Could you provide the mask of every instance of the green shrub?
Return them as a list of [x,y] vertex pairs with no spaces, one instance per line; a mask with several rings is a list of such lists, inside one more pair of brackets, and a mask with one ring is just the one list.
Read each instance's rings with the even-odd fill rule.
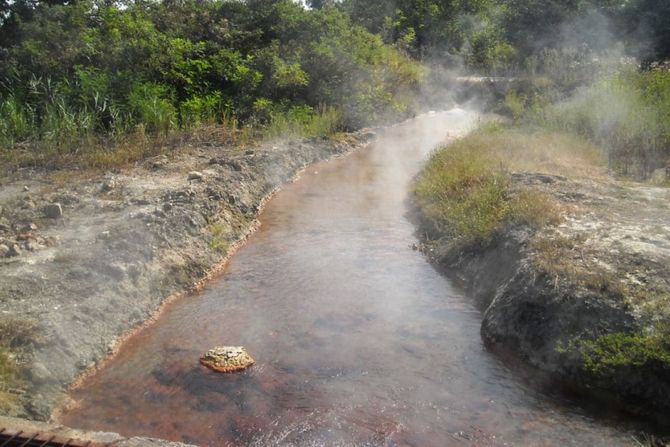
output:
[[666,374],[670,372],[670,331],[667,327],[646,332],[634,333],[615,333],[602,336],[592,341],[580,341],[579,343],[585,365],[589,371],[601,375],[610,375],[621,369],[635,369],[649,373],[653,371],[662,371]]
[[109,161],[129,160],[142,151],[124,151],[119,158],[103,150],[141,130],[159,139],[179,128],[193,130],[199,126],[236,120],[235,142],[252,140],[262,129],[271,139],[286,135],[299,136],[327,135],[339,128],[356,128],[375,121],[395,119],[407,115],[423,73],[421,65],[354,22],[342,8],[307,9],[291,0],[267,2],[216,2],[181,2],[177,4],[102,4],[91,7],[90,2],[52,5],[38,2],[25,17],[12,7],[7,14],[20,14],[0,27],[0,34],[4,35],[0,76],[0,155],[13,163],[74,164],[93,157],[96,165]]
[[514,90],[509,90],[506,95],[503,104],[505,112],[512,116],[513,120],[517,122],[522,118],[526,110],[526,106],[527,98],[523,95]]
[[10,146],[17,142],[26,140],[32,135],[33,119],[32,114],[25,107],[20,104],[14,96],[10,96],[5,99],[0,101],[0,145]]
[[172,102],[170,89],[167,86],[153,83],[138,83],[133,86],[128,98],[128,105],[137,122],[143,124],[146,129],[151,132],[167,134],[171,130],[175,128],[177,124],[177,114]]
[[183,127],[192,127],[204,124],[212,124],[222,120],[224,111],[227,107],[223,100],[221,92],[215,92],[211,94],[203,96],[192,96],[180,104],[180,111],[181,123]]

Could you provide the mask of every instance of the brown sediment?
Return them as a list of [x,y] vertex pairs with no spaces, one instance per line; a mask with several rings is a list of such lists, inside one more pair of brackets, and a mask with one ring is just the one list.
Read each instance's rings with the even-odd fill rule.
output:
[[[207,273],[207,275],[183,291],[172,294],[165,299],[151,316],[138,326],[121,335],[114,341],[108,354],[100,360],[80,374],[67,388],[68,392],[72,392],[85,385],[86,381],[95,375],[115,358],[124,344],[131,342],[131,340],[148,327],[154,324],[167,309],[171,305],[178,300],[199,293],[208,283],[224,273],[229,261],[239,248],[243,246],[251,235],[261,226],[257,218],[242,239],[232,245],[225,257]],[[50,418],[51,422],[58,423],[61,413],[77,408],[77,403],[68,397],[62,406],[54,409]],[[259,213],[263,211],[261,206]]]

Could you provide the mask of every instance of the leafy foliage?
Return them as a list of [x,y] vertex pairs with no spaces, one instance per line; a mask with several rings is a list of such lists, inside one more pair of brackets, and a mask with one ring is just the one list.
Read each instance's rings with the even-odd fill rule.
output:
[[[9,149],[38,143],[61,155],[102,140],[106,143],[125,134],[144,132],[156,135],[231,120],[242,125],[274,126],[270,134],[292,122],[291,129],[333,129],[332,125],[304,126],[295,119],[295,110],[310,111],[314,122],[323,122],[321,110],[339,118],[334,128],[345,130],[410,114],[414,96],[425,71],[416,59],[431,67],[446,65],[481,73],[506,75],[522,73],[549,79],[554,99],[599,74],[602,65],[593,61],[619,40],[629,53],[649,58],[669,56],[670,42],[667,27],[668,7],[649,0],[618,2],[611,0],[480,0],[464,2],[459,0],[379,0],[312,0],[308,9],[295,0],[207,0],[110,2],[98,0],[64,1],[17,0],[0,3],[0,146]],[[508,97],[510,112],[517,115],[522,106],[535,105],[536,91]]]
[[579,344],[586,368],[593,373],[600,375],[610,375],[619,370],[636,370],[648,374],[662,374],[667,375],[670,370],[670,344],[668,340],[669,331],[667,327],[646,332],[636,333],[613,333],[602,336],[595,340],[581,340]]
[[[360,26],[352,24],[347,14],[334,6],[310,11],[289,0],[232,0],[116,3],[91,0],[63,3],[18,1],[6,6],[6,16],[0,30],[0,145],[9,147],[25,141],[46,142],[64,152],[100,135],[115,136],[141,129],[151,134],[166,134],[174,130],[235,118],[243,122],[264,125],[283,121],[299,122],[311,132],[354,127],[408,113],[410,93],[423,75],[420,66]],[[319,110],[330,110],[327,125],[306,126],[307,121],[318,122],[323,116]],[[337,115],[338,123],[329,122]]]

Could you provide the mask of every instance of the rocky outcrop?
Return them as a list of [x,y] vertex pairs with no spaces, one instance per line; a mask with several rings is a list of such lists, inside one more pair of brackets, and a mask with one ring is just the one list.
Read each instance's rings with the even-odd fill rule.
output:
[[514,185],[511,191],[530,188],[553,196],[563,211],[564,218],[560,224],[538,230],[510,225],[486,241],[475,244],[460,243],[438,233],[430,222],[422,221],[423,234],[429,235],[423,248],[433,259],[464,279],[483,311],[482,337],[489,346],[513,355],[577,388],[631,409],[662,417],[670,408],[670,345],[666,337],[670,313],[670,210],[667,206],[670,189],[620,183],[613,180],[578,180],[540,174],[519,173],[512,176]]

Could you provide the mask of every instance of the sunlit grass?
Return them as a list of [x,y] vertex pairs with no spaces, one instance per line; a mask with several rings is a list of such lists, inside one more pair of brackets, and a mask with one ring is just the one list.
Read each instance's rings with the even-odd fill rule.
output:
[[558,221],[560,213],[555,200],[544,192],[531,190],[511,191],[512,185],[511,173],[517,171],[528,171],[570,176],[592,176],[603,172],[603,154],[598,148],[575,137],[553,132],[530,132],[517,129],[507,129],[494,126],[482,129],[463,139],[436,151],[431,158],[416,183],[414,189],[418,205],[425,217],[443,233],[470,241],[482,240],[492,235],[508,222],[514,222],[538,228]]
[[621,174],[638,177],[645,177],[655,169],[665,167],[670,161],[670,72],[659,71],[650,73],[627,72],[600,81],[592,86],[579,90],[568,100],[532,111],[530,115],[531,120],[543,127],[569,132],[587,138],[606,149],[610,168]]
[[338,110],[331,108],[326,108],[316,112],[298,114],[291,111],[284,113],[272,113],[269,123],[261,129],[265,140],[273,140],[285,138],[298,138],[325,137],[334,134],[338,129],[341,119],[341,115]]

